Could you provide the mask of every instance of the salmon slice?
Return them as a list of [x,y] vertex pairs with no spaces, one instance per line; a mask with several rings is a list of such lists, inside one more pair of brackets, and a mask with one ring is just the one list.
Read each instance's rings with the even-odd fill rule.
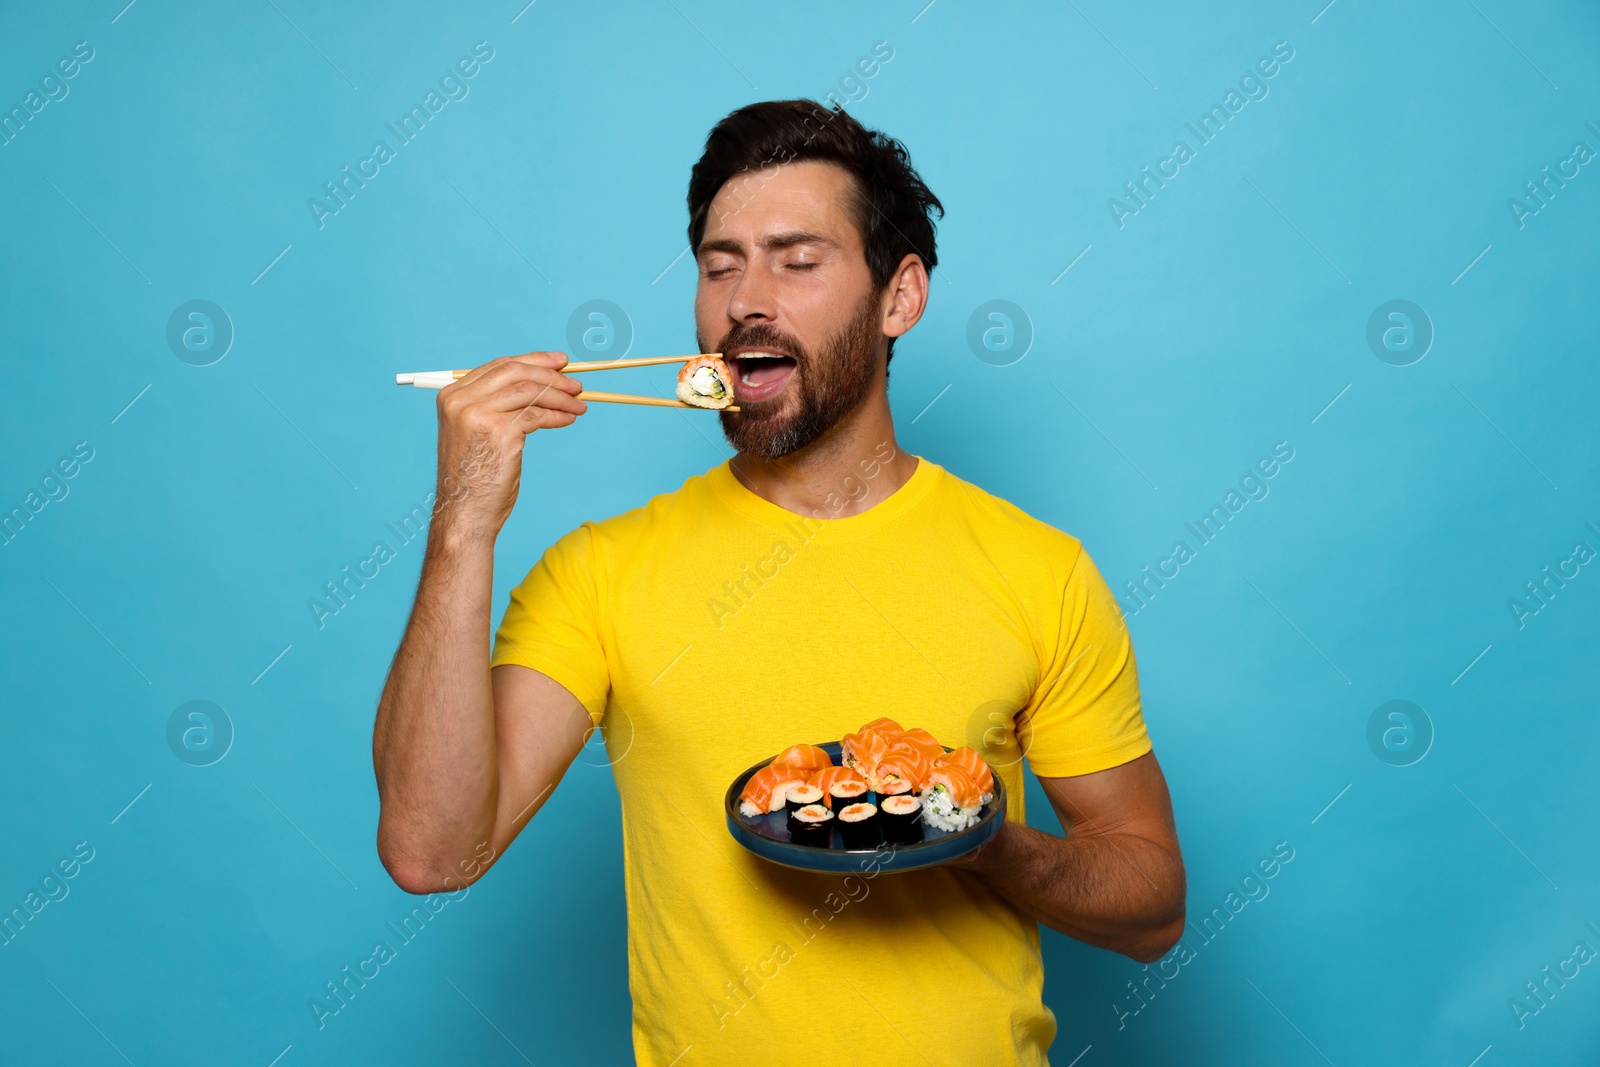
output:
[[903,732],[897,743],[911,745],[920,751],[930,762],[938,759],[943,756],[945,752],[944,748],[931,733],[926,730],[918,728]]
[[920,789],[932,768],[932,764],[924,754],[915,747],[901,741],[890,747],[883,758],[878,763],[871,781],[875,788],[892,778],[899,778],[909,782],[914,790]]
[[820,769],[832,765],[832,758],[826,751],[817,746],[806,744],[796,744],[779,753],[772,762],[776,764],[785,764],[810,770]]
[[808,780],[808,784],[814,785],[821,789],[826,797],[833,784],[843,781],[856,781],[868,786],[868,781],[852,767],[831,765],[814,772]]
[[875,732],[883,735],[886,741],[892,743],[905,732],[901,725],[890,717],[880,717],[862,726],[861,731]]
[[845,735],[841,742],[842,759],[845,766],[850,766],[870,780],[879,760],[887,753],[889,742],[877,731],[865,730]]
[[961,808],[979,807],[983,802],[979,786],[963,771],[957,766],[949,764],[942,764],[930,772],[923,789],[924,793],[933,790],[936,786],[943,785],[954,803]]
[[944,755],[934,761],[935,767],[944,766],[955,766],[967,775],[979,789],[983,795],[992,795],[995,790],[993,774],[988,765],[976,751],[967,745]]

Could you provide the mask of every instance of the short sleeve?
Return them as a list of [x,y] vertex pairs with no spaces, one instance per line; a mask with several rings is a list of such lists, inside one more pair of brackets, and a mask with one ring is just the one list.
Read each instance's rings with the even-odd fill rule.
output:
[[539,671],[567,688],[588,710],[592,721],[599,726],[611,685],[599,625],[599,586],[593,529],[586,523],[551,545],[521,583],[514,588],[494,640],[490,667],[513,663]]
[[1059,619],[1043,630],[1055,630],[1037,690],[1019,717],[1018,738],[1031,768],[1041,777],[1075,776],[1119,766],[1152,750],[1142,715],[1136,664],[1130,635],[1113,595],[1087,552],[1080,548],[1061,594]]

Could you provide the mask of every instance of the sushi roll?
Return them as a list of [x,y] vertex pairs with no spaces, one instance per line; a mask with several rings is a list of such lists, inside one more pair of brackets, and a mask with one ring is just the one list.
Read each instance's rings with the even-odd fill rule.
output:
[[887,717],[881,717],[861,726],[861,730],[875,732],[884,737],[886,741],[892,743],[905,733],[899,722]]
[[841,757],[843,765],[870,779],[873,774],[879,761],[887,752],[890,744],[883,735],[873,730],[864,729],[855,733],[845,735],[841,741]]
[[968,745],[940,756],[933,761],[934,767],[956,767],[967,775],[978,788],[984,804],[994,797],[995,787],[992,771],[978,752]]
[[814,772],[808,780],[809,784],[816,785],[826,793],[835,782],[845,780],[865,782],[865,778],[851,768],[838,765],[830,765]]
[[924,822],[940,830],[961,831],[977,823],[982,813],[983,800],[979,788],[967,774],[958,767],[948,764],[943,764],[931,773],[921,794]]
[[914,748],[921,753],[930,762],[937,760],[945,755],[945,749],[928,731],[919,728],[906,731],[900,736],[896,743]]
[[836,812],[840,812],[846,807],[867,799],[869,784],[861,778],[845,778],[841,777],[829,786],[826,802],[827,806]]
[[704,355],[688,361],[680,370],[676,387],[676,396],[684,402],[700,408],[719,409],[728,407],[734,399],[733,375],[724,361],[717,355]]
[[881,806],[884,800],[896,796],[915,796],[915,783],[902,777],[892,776],[881,780],[875,790],[877,801]]
[[897,742],[885,754],[876,766],[870,780],[875,789],[879,789],[888,782],[897,779],[908,781],[914,789],[920,788],[933,767],[927,758],[913,746]]
[[923,837],[923,826],[921,816],[922,804],[918,798],[907,793],[894,795],[883,798],[880,803],[880,813],[877,821],[881,823],[882,837],[884,841],[897,844],[907,844],[921,841]]
[[844,849],[873,849],[880,843],[879,810],[873,803],[852,803],[838,811],[837,817]]
[[786,810],[792,813],[805,806],[824,803],[824,792],[814,784],[802,783],[790,787],[787,794],[786,805]]
[[792,843],[824,848],[830,847],[834,813],[820,804],[811,804],[794,811],[788,816],[787,823]]

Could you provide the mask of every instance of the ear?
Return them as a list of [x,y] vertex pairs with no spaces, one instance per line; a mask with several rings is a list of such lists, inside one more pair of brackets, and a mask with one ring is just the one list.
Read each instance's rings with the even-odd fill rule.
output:
[[891,279],[887,288],[889,301],[881,330],[886,337],[897,338],[910,331],[920,319],[926,307],[928,295],[929,277],[921,257],[914,253],[906,253]]

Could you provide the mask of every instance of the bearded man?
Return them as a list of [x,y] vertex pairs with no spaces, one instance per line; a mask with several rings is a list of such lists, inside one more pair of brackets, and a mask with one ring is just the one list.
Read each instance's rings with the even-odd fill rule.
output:
[[[517,588],[489,646],[494,543],[519,493],[524,448],[533,431],[570,426],[587,408],[558,351],[495,359],[439,393],[439,489],[416,601],[378,708],[373,752],[381,799],[378,850],[395,883],[414,894],[454,890],[482,875],[544,804],[592,730],[603,727],[621,800],[635,1057],[644,1065],[850,1062],[865,1055],[905,1062],[1044,1065],[1057,1023],[1044,1003],[1038,924],[1147,963],[1162,957],[1184,930],[1184,873],[1167,789],[1144,726],[1132,642],[1114,599],[1080,541],[897,446],[886,385],[894,343],[921,319],[937,259],[932,212],[944,213],[899,143],[811,100],[750,104],[717,123],[688,183],[689,239],[699,271],[694,309],[699,352],[723,352],[734,374],[738,410],[719,417],[737,456],[630,512],[577,527],[548,548]],[[723,794],[738,772],[796,742],[836,738],[881,715],[979,749],[1005,784],[1009,810],[1000,833],[976,852],[928,870],[842,878],[777,867],[737,847],[724,825]],[[1035,772],[1066,833],[1059,838],[1025,825],[1023,761]]]

